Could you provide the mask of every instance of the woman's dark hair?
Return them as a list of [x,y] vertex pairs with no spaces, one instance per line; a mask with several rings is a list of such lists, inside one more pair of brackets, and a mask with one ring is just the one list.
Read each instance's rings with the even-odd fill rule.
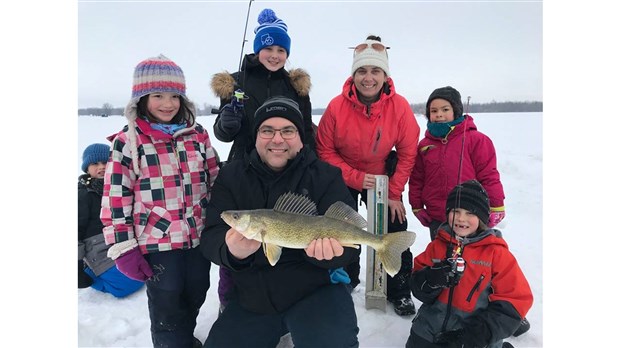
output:
[[[186,101],[183,97],[179,96],[180,104],[179,112],[173,118],[170,123],[173,124],[180,124],[186,122],[191,125],[195,123],[195,116],[191,110],[187,105]],[[148,110],[147,104],[149,95],[144,95],[138,102],[137,107],[138,117],[146,120],[152,123],[157,123],[159,122]]]
[[373,35],[369,35],[366,39],[367,40],[373,40],[381,42],[381,37]]

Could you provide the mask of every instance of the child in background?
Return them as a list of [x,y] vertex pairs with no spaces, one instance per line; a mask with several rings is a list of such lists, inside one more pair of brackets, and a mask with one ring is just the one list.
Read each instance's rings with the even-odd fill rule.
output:
[[106,256],[109,246],[105,243],[102,229],[103,225],[100,219],[101,202],[103,191],[103,180],[106,164],[111,149],[108,145],[95,143],[85,148],[82,157],[83,162],[81,168],[86,173],[79,176],[78,187],[78,288],[84,288],[91,287],[96,290],[111,294],[117,298],[121,298],[129,295],[140,289],[145,283],[128,278],[117,269],[114,261]]
[[416,160],[409,179],[409,202],[415,215],[424,227],[429,227],[431,240],[435,238],[437,227],[446,220],[444,210],[448,194],[452,188],[458,184],[457,177],[464,181],[474,179],[480,182],[488,193],[490,199],[491,211],[488,226],[495,227],[505,216],[503,188],[497,168],[496,151],[490,138],[478,130],[471,115],[463,115],[463,106],[460,93],[450,86],[434,89],[426,104],[427,129],[424,138],[418,143]]
[[111,138],[112,150],[105,172],[101,217],[106,244],[112,245],[107,253],[116,263],[118,269],[132,279],[146,281],[151,336],[154,347],[199,347],[203,344],[193,335],[199,310],[205,300],[210,284],[210,261],[204,258],[199,251],[200,237],[205,224],[206,212],[212,185],[219,171],[207,131],[197,122],[195,106],[186,95],[185,77],[180,67],[164,55],[141,61],[134,70],[132,96],[124,112],[129,124]]
[[[255,111],[269,98],[279,96],[287,97],[297,102],[303,117],[306,146],[315,151],[315,133],[312,121],[312,109],[309,94],[311,86],[310,77],[306,71],[298,68],[287,71],[284,67],[290,55],[291,47],[291,39],[288,34],[288,27],[282,19],[278,18],[273,10],[267,8],[261,11],[258,17],[258,26],[254,29],[255,35],[253,45],[254,53],[245,55],[239,71],[232,74],[226,71],[213,75],[211,82],[211,87],[215,95],[221,99],[221,111],[217,118],[213,127],[215,137],[222,142],[233,142],[227,161],[242,158],[254,149],[256,136],[253,132]],[[245,96],[242,100],[235,98],[235,90],[241,90]]]
[[487,226],[490,214],[489,198],[481,184],[474,179],[455,187],[449,194],[444,211],[448,221],[439,226],[436,236],[422,253],[415,258],[410,284],[413,295],[423,303],[413,321],[406,348],[454,347],[487,347],[491,348],[512,347],[509,343],[501,341],[514,333],[533,304],[533,297],[529,284],[500,231]]

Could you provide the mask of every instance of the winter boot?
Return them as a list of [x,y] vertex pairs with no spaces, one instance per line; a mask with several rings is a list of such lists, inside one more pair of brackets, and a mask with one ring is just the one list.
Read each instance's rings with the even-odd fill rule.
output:
[[513,334],[514,337],[517,337],[528,331],[530,328],[530,324],[527,318],[522,318],[524,319],[520,322],[520,326],[517,329]]
[[514,347],[511,343],[507,342],[504,341],[502,344],[502,348],[514,348]]
[[415,314],[416,312],[415,306],[410,296],[405,296],[407,297],[403,297],[395,299],[388,299],[394,306],[394,311],[400,316],[407,316]]
[[202,342],[197,338],[195,336],[193,339],[193,343],[192,348],[202,348],[203,346]]
[[84,264],[82,260],[78,260],[78,288],[81,289],[90,287],[93,283],[93,279],[85,272],[84,268]]

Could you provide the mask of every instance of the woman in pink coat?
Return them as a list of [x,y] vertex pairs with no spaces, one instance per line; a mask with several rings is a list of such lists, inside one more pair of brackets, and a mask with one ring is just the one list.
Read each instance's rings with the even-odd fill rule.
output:
[[[416,149],[420,131],[409,102],[395,91],[394,84],[389,74],[387,48],[378,36],[369,36],[365,41],[355,47],[352,74],[346,81],[341,94],[332,99],[321,118],[317,132],[317,153],[321,159],[341,169],[346,184],[355,200],[361,195],[362,201],[366,202],[366,190],[375,187],[375,175],[390,175],[388,200],[389,212],[388,232],[402,231],[407,229],[406,213],[401,197],[415,161]],[[415,309],[408,286],[409,271],[412,265],[412,253],[407,249],[402,255],[402,270],[393,278],[388,276],[387,287],[387,299],[394,304],[395,312],[401,316],[415,314]],[[359,261],[347,270],[353,287],[359,284]],[[391,154],[395,148],[396,158]]]

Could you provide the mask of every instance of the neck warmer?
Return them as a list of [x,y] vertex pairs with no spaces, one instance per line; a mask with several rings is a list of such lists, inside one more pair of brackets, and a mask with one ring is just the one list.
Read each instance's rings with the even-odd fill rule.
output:
[[428,121],[427,128],[432,135],[436,137],[440,137],[442,138],[448,135],[448,134],[453,128],[455,126],[463,122],[464,120],[464,116],[460,116],[460,117],[450,122],[440,123],[435,123]]
[[186,128],[186,124],[168,124],[154,123],[150,123],[150,125],[153,129],[162,131],[163,132],[167,134],[172,135],[178,130]]

